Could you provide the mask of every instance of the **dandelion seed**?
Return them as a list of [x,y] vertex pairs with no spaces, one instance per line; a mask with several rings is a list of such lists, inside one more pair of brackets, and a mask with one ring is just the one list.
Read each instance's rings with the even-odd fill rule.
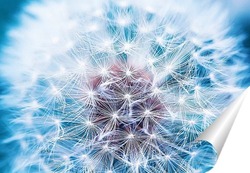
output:
[[134,134],[129,134],[127,138],[129,139],[133,139],[135,137]]
[[133,47],[134,46],[130,43],[124,43],[123,48],[124,51],[126,52],[130,51]]
[[165,155],[165,159],[168,160],[172,159],[171,158],[171,156],[169,155]]
[[86,125],[89,126],[93,126],[94,124],[90,121],[86,121]]
[[197,123],[193,120],[190,120],[189,123],[191,125],[193,125]]
[[158,44],[163,45],[164,43],[164,41],[162,37],[158,37],[157,36],[156,41]]
[[185,98],[184,97],[180,97],[178,102],[179,102],[180,105],[183,105],[185,102]]
[[167,65],[165,69],[166,69],[166,73],[168,73],[168,74],[172,73],[173,67],[171,64],[169,65]]
[[156,137],[156,135],[154,134],[150,134],[150,138],[153,139],[157,138]]
[[118,119],[119,117],[117,113],[114,113],[111,115],[113,119]]
[[101,74],[105,76],[106,75],[108,74],[108,70],[106,68],[102,68],[101,70]]
[[130,100],[131,99],[131,95],[129,94],[125,94],[124,97],[126,100]]

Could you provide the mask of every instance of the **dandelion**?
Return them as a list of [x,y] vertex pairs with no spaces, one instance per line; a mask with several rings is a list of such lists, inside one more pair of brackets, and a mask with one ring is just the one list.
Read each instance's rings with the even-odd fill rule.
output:
[[201,151],[205,151],[205,145],[199,148],[204,142],[190,147],[190,142],[194,141],[201,132],[213,122],[227,104],[240,93],[241,89],[237,84],[241,78],[237,74],[245,68],[241,60],[241,55],[237,38],[229,36],[229,24],[226,12],[217,4],[213,2],[199,2],[191,0],[186,2],[157,0],[157,1],[92,1],[58,1],[54,0],[48,2],[32,3],[25,8],[26,13],[21,16],[21,26],[10,31],[11,45],[5,47],[4,51],[6,58],[2,60],[0,68],[5,81],[9,84],[8,91],[3,97],[1,104],[4,108],[13,110],[5,121],[10,123],[11,135],[3,141],[7,144],[15,143],[15,151],[7,160],[14,162],[9,169],[10,172],[90,172],[111,173],[132,172],[136,173],[149,172],[202,172],[211,168],[210,164],[198,163]]

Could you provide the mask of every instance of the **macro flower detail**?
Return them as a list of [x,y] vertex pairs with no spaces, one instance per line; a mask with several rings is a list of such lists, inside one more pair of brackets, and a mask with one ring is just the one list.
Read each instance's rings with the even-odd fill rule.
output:
[[[6,138],[4,144],[15,144],[15,151],[9,159],[13,163],[7,172],[70,172],[123,173],[204,172],[212,168],[215,161],[216,154],[212,146],[203,141],[192,144],[199,134],[211,124],[222,111],[226,105],[242,91],[241,87],[237,85],[241,79],[237,73],[245,69],[239,45],[240,39],[229,35],[230,30],[226,12],[223,11],[220,5],[210,1],[198,2],[191,0],[185,2],[156,0],[157,1],[96,1],[77,0],[73,3],[67,0],[58,1],[54,0],[48,2],[30,3],[25,9],[25,13],[20,16],[21,26],[10,30],[11,45],[5,47],[4,53],[8,58],[1,60],[0,70],[4,79],[9,86],[0,104],[7,109],[12,109],[5,118],[12,135]],[[202,156],[207,159],[204,163],[200,162]]]

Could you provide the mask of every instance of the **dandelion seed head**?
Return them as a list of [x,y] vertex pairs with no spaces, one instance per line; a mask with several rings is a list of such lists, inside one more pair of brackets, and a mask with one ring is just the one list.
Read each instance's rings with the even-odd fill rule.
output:
[[[208,170],[210,164],[203,164],[198,161],[203,153],[198,151],[208,149],[212,150],[212,146],[199,143],[190,147],[190,143],[219,116],[224,107],[234,99],[243,89],[238,85],[239,80],[239,72],[243,71],[245,67],[241,60],[239,38],[231,36],[229,32],[230,28],[226,13],[220,5],[212,1],[200,2],[191,0],[180,5],[177,1],[171,0],[166,2],[162,0],[150,1],[97,1],[77,0],[73,3],[66,0],[59,1],[54,0],[28,4],[20,18],[22,24],[8,33],[12,44],[4,48],[4,54],[9,57],[1,61],[0,70],[4,79],[9,85],[8,90],[2,97],[1,106],[7,110],[13,110],[6,120],[13,130],[5,142],[15,142],[17,147],[9,160],[13,164],[7,172],[16,172],[20,173],[33,172],[108,172],[132,172],[136,173],[145,172],[178,172],[182,173]],[[214,161],[212,154],[207,157]]]

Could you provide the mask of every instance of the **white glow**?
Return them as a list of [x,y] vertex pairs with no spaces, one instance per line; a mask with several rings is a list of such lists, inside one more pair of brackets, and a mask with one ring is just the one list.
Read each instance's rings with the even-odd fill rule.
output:
[[107,75],[108,73],[108,69],[106,68],[102,68],[101,71],[102,76],[103,75]]
[[168,160],[172,157],[169,155],[165,155],[165,159]]
[[142,26],[140,27],[139,28],[139,32],[141,33],[145,33],[143,34],[151,32],[152,29],[151,26]]
[[41,106],[38,102],[34,100],[34,101],[31,102],[30,105],[31,108],[36,109],[40,108]]
[[117,113],[114,113],[111,115],[113,119],[118,119],[119,117]]
[[129,94],[125,94],[124,97],[125,99],[129,100],[131,97],[131,95]]
[[161,93],[161,90],[160,89],[156,87],[156,88],[153,89],[153,94],[157,94]]
[[91,31],[95,31],[99,30],[99,28],[98,24],[94,23],[92,24],[90,24],[88,28],[90,32]]
[[193,120],[190,120],[188,123],[191,125],[193,125],[197,123]]
[[108,144],[105,144],[105,146],[104,144],[102,148],[105,150],[109,150],[109,148]]
[[166,65],[165,69],[167,73],[172,73],[173,69],[173,65],[169,64],[167,65]]
[[113,41],[111,40],[104,40],[103,42],[103,46],[106,48],[111,48],[111,47],[113,43]]
[[89,97],[93,97],[95,93],[93,92],[95,91],[90,90],[92,91],[88,91],[87,94]]
[[130,43],[124,43],[123,48],[124,51],[128,51],[132,49],[133,45]]
[[161,45],[165,44],[164,43],[164,41],[162,37],[156,37],[156,42]]
[[94,124],[90,121],[86,121],[86,125],[89,126],[93,126]]
[[93,15],[97,17],[101,17],[103,14],[103,13],[102,9],[98,9],[94,11],[93,14]]
[[37,140],[40,142],[41,142],[45,139],[44,138],[43,136],[38,134],[39,135],[36,135]]
[[54,121],[55,125],[60,126],[61,125],[61,121],[58,119],[54,119]]
[[117,23],[121,26],[126,26],[130,24],[130,19],[128,18],[119,18],[118,20],[117,18]]
[[88,155],[84,154],[81,156],[82,161],[83,160],[84,160],[88,158]]
[[126,137],[129,139],[133,139],[135,137],[134,134],[130,133],[132,134],[130,134]]
[[199,54],[196,52],[193,53],[193,58],[196,59],[200,58],[199,57]]
[[197,154],[197,152],[192,152],[191,155],[193,157],[195,157]]
[[60,91],[54,86],[52,86],[51,89],[51,94],[54,95],[59,95],[60,93]]
[[151,113],[151,111],[149,110],[145,110],[144,114],[146,115],[150,115]]
[[155,60],[151,58],[147,58],[149,59],[147,60],[149,65],[153,65],[155,61]]
[[132,72],[128,69],[126,72],[126,76],[131,76],[132,74]]
[[195,91],[198,91],[202,88],[198,85],[196,85],[194,88]]
[[178,102],[179,102],[180,105],[183,105],[185,102],[185,98],[184,97],[180,97]]
[[150,138],[153,139],[157,138],[156,137],[156,135],[154,134],[150,134]]

